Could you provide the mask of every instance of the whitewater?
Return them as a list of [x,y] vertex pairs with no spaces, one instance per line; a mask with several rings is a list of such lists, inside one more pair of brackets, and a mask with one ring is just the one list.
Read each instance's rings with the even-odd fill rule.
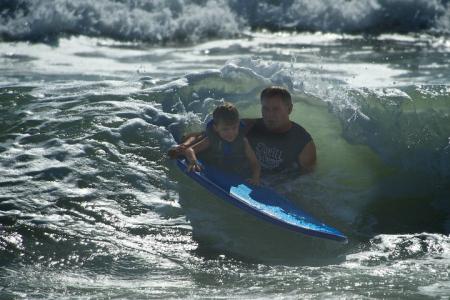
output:
[[[447,299],[450,295],[450,11],[448,1],[283,1],[178,1],[71,1],[17,0],[0,4],[0,299],[196,298],[371,299]],[[201,131],[213,108],[224,100],[236,104],[242,117],[260,117],[259,92],[268,85],[283,85],[291,91],[295,103],[291,117],[312,134],[318,151],[318,165],[315,173],[295,178],[286,173],[269,179],[272,187],[309,213],[344,232],[349,238],[348,245],[309,237],[265,223],[229,205],[192,183],[165,154],[185,132]]]

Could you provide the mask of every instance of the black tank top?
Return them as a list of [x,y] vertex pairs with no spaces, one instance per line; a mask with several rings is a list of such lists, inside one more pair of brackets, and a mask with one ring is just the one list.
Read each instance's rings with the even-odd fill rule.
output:
[[247,137],[261,165],[262,171],[265,173],[272,173],[295,167],[299,168],[298,161],[298,157],[304,148],[312,139],[311,135],[301,126],[293,121],[292,126],[288,131],[281,133],[275,133],[268,130],[263,121],[263,119],[257,119],[257,120],[253,127],[248,132]]

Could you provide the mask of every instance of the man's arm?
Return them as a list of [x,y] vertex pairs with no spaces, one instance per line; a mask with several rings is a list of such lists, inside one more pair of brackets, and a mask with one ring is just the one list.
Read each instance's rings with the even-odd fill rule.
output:
[[314,169],[316,164],[316,148],[314,143],[312,140],[307,144],[306,144],[302,151],[299,155],[298,160],[299,166],[300,164],[301,172],[302,174],[306,174],[311,172],[315,170]]
[[247,119],[241,119],[245,126],[246,127],[242,128],[244,136],[245,135],[249,134],[248,133],[255,124],[257,120],[258,119],[251,119],[245,118]]

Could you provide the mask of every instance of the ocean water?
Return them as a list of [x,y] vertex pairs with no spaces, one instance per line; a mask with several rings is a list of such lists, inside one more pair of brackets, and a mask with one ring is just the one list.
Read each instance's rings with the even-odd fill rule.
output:
[[[289,299],[449,299],[450,293],[450,4],[446,1],[270,1],[205,0],[135,1],[39,1],[16,0],[0,3],[0,299],[284,298]],[[348,245],[304,236],[262,222],[225,203],[192,183],[164,154],[185,132],[201,130],[215,105],[226,99],[237,105],[243,117],[260,117],[259,91],[271,83],[289,87],[294,97],[293,120],[303,125],[313,136],[318,150],[318,168],[313,174],[293,179],[285,173],[270,179],[272,187],[318,218],[348,234]]]

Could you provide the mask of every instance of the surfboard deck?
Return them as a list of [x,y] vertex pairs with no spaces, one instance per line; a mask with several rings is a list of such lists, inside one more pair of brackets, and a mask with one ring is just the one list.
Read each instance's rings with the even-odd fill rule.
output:
[[338,241],[346,243],[348,238],[336,229],[317,220],[299,208],[288,199],[269,188],[260,186],[254,186],[247,183],[243,179],[238,176],[221,171],[214,167],[202,164],[203,169],[199,172],[187,172],[188,165],[185,159],[177,159],[177,165],[181,170],[200,185],[220,198],[253,215],[259,218],[269,222],[306,235]]

